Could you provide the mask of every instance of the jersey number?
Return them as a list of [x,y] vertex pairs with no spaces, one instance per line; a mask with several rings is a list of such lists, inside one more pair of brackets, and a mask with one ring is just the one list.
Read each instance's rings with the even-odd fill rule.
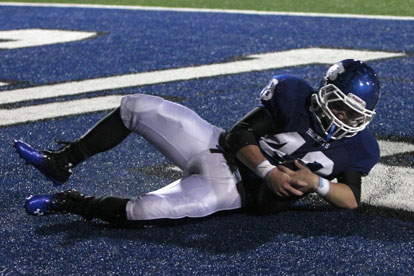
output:
[[[273,139],[279,143],[277,144],[284,145],[277,151],[281,151],[287,154],[291,155],[306,143],[306,142],[299,133],[295,132],[284,133],[278,134],[273,136]],[[313,151],[306,153],[303,157],[299,158],[306,163],[312,163],[316,162],[322,165],[322,168],[314,172],[323,175],[329,175],[333,172],[334,162],[329,158],[321,151]]]

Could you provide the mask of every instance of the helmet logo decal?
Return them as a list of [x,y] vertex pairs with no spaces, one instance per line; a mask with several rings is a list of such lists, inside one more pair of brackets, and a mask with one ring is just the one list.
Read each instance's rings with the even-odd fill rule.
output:
[[338,74],[345,72],[345,70],[341,62],[340,62],[331,66],[328,70],[326,77],[331,81],[335,80],[337,78]]

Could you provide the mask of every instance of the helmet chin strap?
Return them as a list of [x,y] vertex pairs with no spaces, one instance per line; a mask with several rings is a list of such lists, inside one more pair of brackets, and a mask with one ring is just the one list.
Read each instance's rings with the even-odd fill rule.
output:
[[336,126],[333,124],[330,129],[327,136],[327,141],[326,139],[327,143],[331,138],[335,130]]

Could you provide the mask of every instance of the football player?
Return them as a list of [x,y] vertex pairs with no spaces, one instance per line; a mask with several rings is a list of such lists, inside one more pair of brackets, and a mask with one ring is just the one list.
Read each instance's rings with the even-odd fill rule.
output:
[[372,68],[362,61],[347,59],[331,66],[322,80],[317,92],[301,78],[288,74],[274,76],[261,93],[261,105],[255,108],[231,128],[228,132],[205,121],[187,107],[154,96],[138,94],[123,97],[120,106],[100,121],[83,136],[56,151],[40,151],[21,141],[15,141],[14,145],[19,155],[57,185],[65,183],[71,175],[72,169],[93,155],[106,151],[118,145],[132,132],[141,135],[183,171],[182,178],[160,189],[132,198],[122,198],[111,196],[98,197],[88,196],[73,190],[51,194],[30,196],[26,199],[25,208],[29,215],[43,215],[67,213],[78,214],[87,219],[97,218],[113,223],[125,223],[131,221],[147,221],[157,219],[176,219],[186,217],[203,217],[222,210],[233,210],[247,206],[259,212],[277,212],[288,209],[294,202],[310,193],[316,193],[332,204],[341,208],[354,209],[359,206],[361,191],[361,177],[367,175],[379,159],[379,148],[376,140],[366,127],[372,121],[380,94],[378,77]]

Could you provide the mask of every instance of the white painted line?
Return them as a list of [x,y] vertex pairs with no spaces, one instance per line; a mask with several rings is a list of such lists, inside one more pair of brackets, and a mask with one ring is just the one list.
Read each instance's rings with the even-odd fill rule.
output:
[[[413,187],[414,175],[414,167],[401,167],[396,164],[393,166],[383,164],[379,164],[374,167],[369,176],[363,178],[361,201],[374,206],[380,206],[398,209],[402,209],[410,211],[414,211],[414,191]],[[382,157],[405,152],[410,152],[414,151],[414,145],[412,144],[401,142],[379,141]]]
[[247,56],[245,60],[241,60],[232,62],[213,64],[182,68],[132,74],[64,83],[6,91],[0,93],[0,104],[13,103],[30,100],[41,99],[92,92],[130,87],[186,80],[232,74],[236,74],[254,71],[260,71],[279,68],[312,64],[331,64],[347,58],[353,58],[366,61],[378,59],[406,56],[404,53],[395,53],[375,51],[367,51],[340,49],[310,48],[306,49],[296,49],[292,50]]
[[385,140],[378,143],[380,144],[381,156],[387,156],[395,154],[402,153],[409,151],[414,151],[414,144],[409,144],[404,142],[400,142],[386,141]]
[[89,38],[97,35],[97,32],[87,32],[75,31],[57,30],[35,29],[23,29],[19,30],[14,30],[0,31],[0,40],[7,40],[0,43],[0,49],[13,49],[38,46],[47,45],[58,43],[65,43],[70,42],[77,41]]
[[0,6],[16,6],[39,7],[75,8],[84,8],[107,9],[132,10],[164,11],[185,12],[213,13],[217,13],[262,15],[292,16],[313,17],[323,17],[346,18],[378,19],[383,20],[414,20],[414,17],[406,16],[369,15],[349,14],[321,13],[292,12],[263,11],[245,10],[214,9],[190,8],[178,8],[156,7],[145,6],[109,5],[76,4],[65,4],[43,3],[25,3],[5,2],[0,4]]
[[0,126],[36,121],[44,119],[51,119],[71,115],[84,114],[82,113],[94,112],[112,109],[120,105],[121,96],[107,96],[105,97],[100,97],[70,101],[51,103],[41,105],[24,107],[13,109],[0,109]]

